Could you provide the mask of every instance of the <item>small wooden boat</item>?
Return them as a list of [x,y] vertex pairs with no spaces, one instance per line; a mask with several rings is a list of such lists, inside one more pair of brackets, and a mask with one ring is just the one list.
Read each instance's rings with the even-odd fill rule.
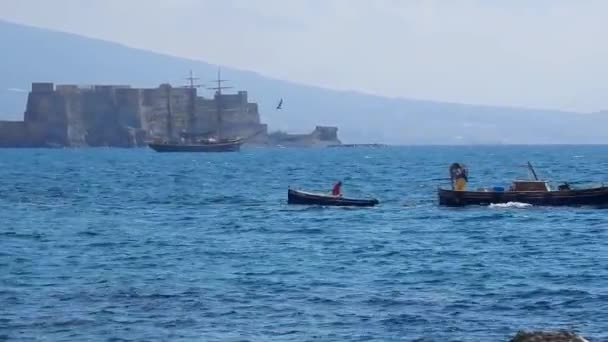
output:
[[517,180],[513,181],[509,189],[498,187],[487,189],[481,189],[474,191],[452,189],[438,189],[439,205],[449,206],[484,205],[507,203],[512,202],[526,203],[539,206],[572,206],[593,205],[597,206],[608,205],[608,187],[604,186],[582,189],[571,189],[567,183],[559,186],[557,190],[552,190],[546,181],[539,180],[531,164],[528,162],[528,167],[534,176],[535,180]]
[[376,199],[357,199],[347,198],[340,196],[335,196],[327,194],[306,192],[292,189],[288,189],[288,204],[320,205],[325,206],[351,206],[368,207],[377,205],[380,202]]
[[236,139],[234,140],[226,140],[214,142],[203,141],[188,143],[167,143],[163,142],[159,143],[151,143],[147,145],[156,152],[238,152],[244,141]]

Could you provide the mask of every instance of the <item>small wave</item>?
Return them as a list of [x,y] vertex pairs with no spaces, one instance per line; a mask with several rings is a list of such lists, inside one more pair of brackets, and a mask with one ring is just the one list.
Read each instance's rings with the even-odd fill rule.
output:
[[127,244],[127,242],[123,242],[105,241],[100,241],[98,242],[93,242],[88,244],[87,247],[98,248],[108,247],[123,246]]
[[506,203],[502,203],[490,204],[489,207],[492,208],[514,208],[521,209],[525,208],[532,207],[532,204],[517,202],[508,202]]
[[324,230],[319,228],[301,228],[303,229],[298,229],[290,230],[289,233],[300,234],[307,234],[305,235],[312,234],[320,234],[324,233]]
[[402,326],[410,324],[421,324],[425,325],[430,322],[425,318],[420,315],[407,314],[403,313],[398,315],[389,315],[388,318],[383,319],[379,322],[383,325],[388,326]]
[[94,322],[93,320],[76,318],[64,320],[59,321],[50,323],[51,326],[56,327],[74,327],[93,324]]
[[[204,203],[213,204],[228,204],[249,205],[259,205],[266,204],[261,200],[256,198],[250,197],[252,198],[239,195],[217,195],[219,196],[214,196],[204,199]],[[195,204],[199,204],[197,200]]]
[[94,231],[88,230],[86,231],[81,231],[76,234],[79,236],[95,236],[99,235],[99,233]]
[[57,187],[52,187],[48,189],[47,190],[48,195],[52,198],[62,198],[67,197],[66,195],[61,188]]
[[287,206],[279,210],[279,211],[284,212],[304,212],[313,211],[311,212],[317,211],[321,211],[325,208],[322,206],[314,205],[306,206],[302,205],[304,206]]
[[31,233],[20,233],[12,231],[9,231],[5,232],[0,232],[0,237],[4,236],[7,237],[20,239],[24,239],[41,240],[44,236],[43,234],[35,232]]
[[486,213],[486,214],[473,217],[468,216],[456,219],[452,219],[454,223],[465,223],[476,222],[493,221],[503,219],[505,215],[505,213],[499,212],[495,212],[493,213]]

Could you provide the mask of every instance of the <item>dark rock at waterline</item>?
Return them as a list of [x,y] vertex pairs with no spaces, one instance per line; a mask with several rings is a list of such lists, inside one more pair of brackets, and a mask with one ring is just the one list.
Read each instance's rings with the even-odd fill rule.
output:
[[574,333],[566,331],[547,332],[539,331],[533,331],[529,332],[525,331],[519,331],[509,342],[588,342],[587,340],[580,336]]

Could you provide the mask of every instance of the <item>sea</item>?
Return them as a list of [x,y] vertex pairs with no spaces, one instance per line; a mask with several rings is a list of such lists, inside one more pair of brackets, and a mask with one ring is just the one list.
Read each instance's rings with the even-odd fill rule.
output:
[[[507,341],[519,330],[570,329],[591,341],[608,341],[608,210],[594,207],[536,207],[519,203],[461,208],[438,207],[437,187],[449,187],[448,166],[459,161],[469,166],[469,188],[509,185],[512,179],[529,177],[525,162],[531,161],[540,177],[558,184],[567,180],[575,187],[598,185],[608,180],[608,146],[415,146],[407,147],[302,149],[245,148],[239,153],[197,154],[160,154],[147,149],[0,149],[0,340],[15,341]],[[328,192],[336,180],[342,180],[344,196],[379,198],[380,205],[373,208],[347,208],[287,205],[287,187]]]

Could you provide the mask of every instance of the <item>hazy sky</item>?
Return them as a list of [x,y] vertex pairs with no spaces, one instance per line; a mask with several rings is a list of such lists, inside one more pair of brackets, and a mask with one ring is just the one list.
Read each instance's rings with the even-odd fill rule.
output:
[[273,77],[334,88],[356,90],[389,96],[484,104],[493,104],[592,111],[608,109],[608,1],[602,0],[316,0],[6,0],[0,0],[0,18],[123,43],[127,45],[255,71]]

